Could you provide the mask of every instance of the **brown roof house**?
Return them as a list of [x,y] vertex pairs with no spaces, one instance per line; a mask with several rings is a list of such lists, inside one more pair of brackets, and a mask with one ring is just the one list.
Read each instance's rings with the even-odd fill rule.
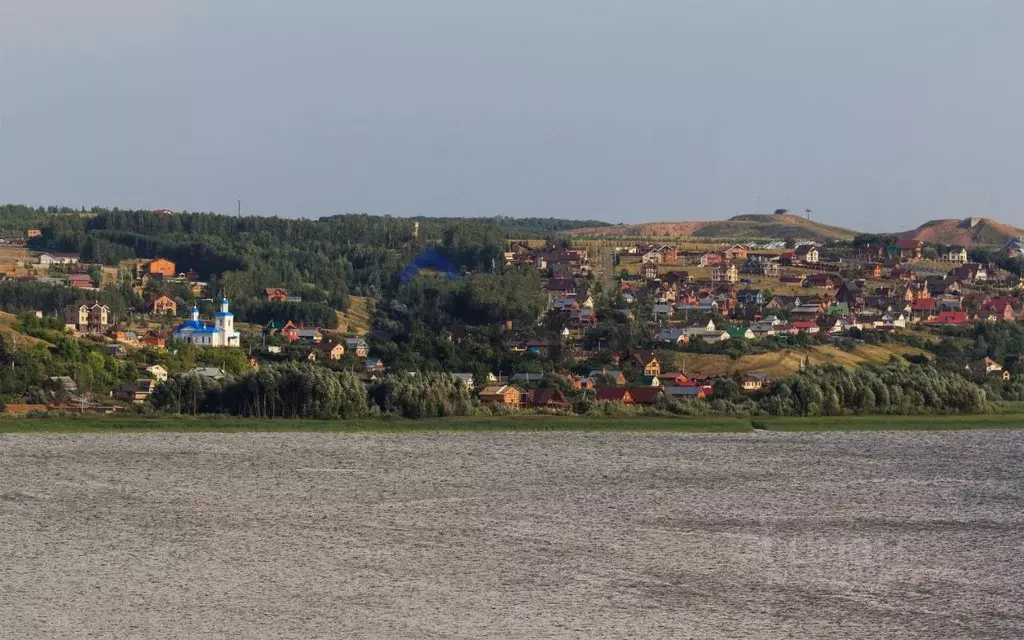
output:
[[314,351],[319,353],[321,357],[327,360],[337,361],[341,359],[345,352],[345,346],[339,342],[324,341],[313,345]]
[[65,308],[65,321],[68,326],[73,326],[77,331],[93,333],[101,333],[111,326],[110,315],[110,307],[98,301],[79,301]]
[[644,376],[659,376],[661,373],[661,367],[659,362],[652,351],[633,351],[631,355],[631,361],[641,368]]
[[555,388],[535,388],[527,391],[525,395],[525,402],[527,407],[536,408],[567,409],[571,406],[560,390]]
[[154,294],[150,296],[147,307],[151,313],[162,315],[168,314],[173,315],[177,315],[177,305],[175,301],[166,294]]
[[276,287],[270,287],[265,289],[266,299],[269,302],[287,302],[288,298],[288,294],[285,289]]
[[503,405],[509,407],[519,407],[523,401],[523,393],[517,388],[510,385],[502,385],[498,386],[489,386],[482,389],[478,396],[481,402],[485,404],[496,405]]

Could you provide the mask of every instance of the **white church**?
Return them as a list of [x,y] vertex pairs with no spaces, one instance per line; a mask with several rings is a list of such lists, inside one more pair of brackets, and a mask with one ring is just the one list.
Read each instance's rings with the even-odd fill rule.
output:
[[234,329],[233,321],[234,317],[229,310],[229,302],[225,297],[220,304],[220,310],[215,317],[215,324],[211,326],[200,320],[198,308],[194,306],[191,312],[191,319],[175,328],[172,334],[174,338],[196,346],[217,348],[224,347],[240,347],[240,333]]

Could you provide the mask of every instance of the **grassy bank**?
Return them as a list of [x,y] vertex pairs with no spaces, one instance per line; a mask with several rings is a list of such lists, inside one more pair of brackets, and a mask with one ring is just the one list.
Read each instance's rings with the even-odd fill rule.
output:
[[821,418],[768,418],[763,420],[769,431],[794,432],[841,431],[879,431],[934,430],[1007,429],[1024,429],[1024,413],[1010,414],[960,415],[925,416],[852,416]]
[[[241,419],[223,416],[194,418],[190,417],[87,416],[58,418],[7,418],[0,421],[0,433],[227,432],[318,432],[359,433],[587,431],[702,433],[747,433],[755,431],[749,418],[672,418],[654,417],[598,418],[575,416],[530,416],[472,417],[419,420],[360,420],[342,421]],[[810,418],[757,418],[758,427],[768,431],[789,432],[914,430],[1024,429],[1024,412],[968,416],[873,416]]]

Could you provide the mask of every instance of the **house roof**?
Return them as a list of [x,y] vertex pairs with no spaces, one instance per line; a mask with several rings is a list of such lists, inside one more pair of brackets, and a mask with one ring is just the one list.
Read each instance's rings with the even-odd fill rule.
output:
[[655,354],[651,351],[634,350],[631,355],[632,359],[645,366],[656,360]]
[[629,392],[627,389],[619,387],[603,387],[596,390],[596,399],[600,401],[622,401]]
[[806,281],[810,283],[818,283],[835,282],[839,277],[833,274],[823,273],[815,273],[806,276]]
[[560,278],[552,278],[547,283],[546,288],[551,291],[570,291],[574,290],[575,286],[573,279],[562,277]]
[[694,385],[682,385],[678,386],[669,386],[663,388],[664,393],[671,396],[694,397],[699,397],[703,391],[703,387]]
[[77,301],[71,305],[74,308],[80,308],[84,306],[92,309],[97,307],[102,308],[106,308],[109,310],[108,306],[102,303],[97,300],[81,300]]
[[212,367],[196,367],[189,372],[194,373],[200,377],[204,377],[214,379],[221,379],[227,376],[223,369]]
[[943,311],[938,314],[937,322],[947,324],[966,324],[969,320],[969,316],[966,312],[960,311]]
[[526,391],[529,403],[535,405],[542,406],[550,404],[565,404],[566,400],[561,391],[555,388],[537,388]]
[[1012,312],[1015,300],[1003,297],[991,300],[985,305],[988,307],[999,313],[1004,313],[1006,307],[1010,307]]
[[339,344],[341,343],[330,341],[324,341],[313,345],[313,348],[323,352],[329,353],[338,347],[343,345]]
[[632,387],[628,389],[630,395],[635,403],[640,404],[652,404],[656,398],[664,393],[660,386],[656,387],[646,386],[644,387]]
[[499,395],[504,396],[509,390],[518,390],[508,385],[496,385],[494,386],[487,386],[482,389],[479,395],[482,396],[497,396]]
[[178,333],[188,332],[193,333],[217,333],[217,328],[200,320],[190,320],[177,326],[174,331]]

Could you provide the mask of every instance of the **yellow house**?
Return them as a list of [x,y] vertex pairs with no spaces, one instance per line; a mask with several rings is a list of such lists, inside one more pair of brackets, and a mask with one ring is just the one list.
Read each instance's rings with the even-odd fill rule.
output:
[[768,375],[761,373],[749,373],[741,375],[741,380],[744,391],[761,391],[769,382]]
[[643,371],[643,376],[654,377],[661,375],[661,368],[659,362],[652,352],[648,351],[634,351],[632,355],[633,360]]
[[521,405],[522,401],[522,393],[518,388],[507,385],[485,387],[478,396],[481,402],[485,404],[501,404],[510,407],[517,407]]

